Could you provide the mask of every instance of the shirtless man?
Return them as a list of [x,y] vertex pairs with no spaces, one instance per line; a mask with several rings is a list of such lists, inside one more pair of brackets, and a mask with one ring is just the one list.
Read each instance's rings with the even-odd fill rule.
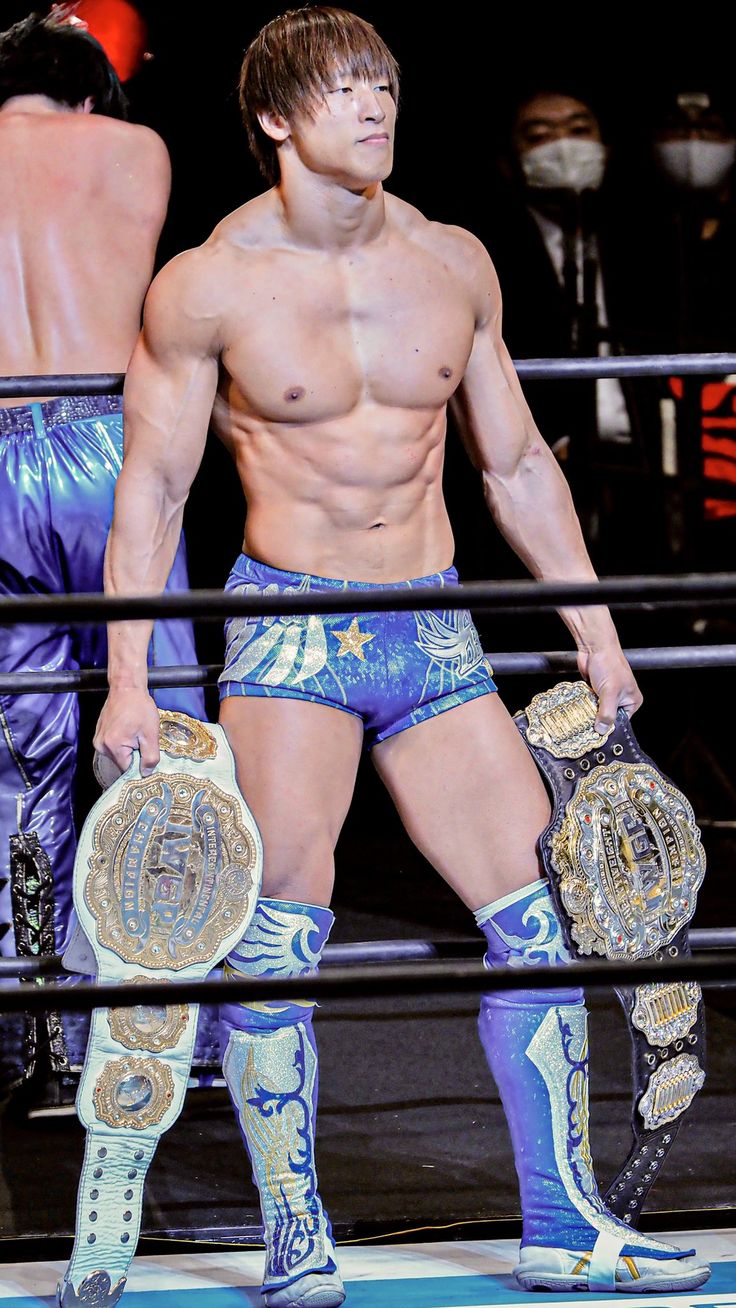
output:
[[[160,592],[178,538],[186,496],[201,459],[211,412],[235,462],[248,503],[244,548],[228,584],[236,593],[354,590],[363,602],[388,584],[425,585],[455,585],[453,539],[440,488],[447,403],[455,401],[496,522],[537,578],[587,581],[594,577],[564,477],[534,425],[501,337],[499,288],[488,254],[468,232],[435,224],[382,188],[391,168],[398,88],[397,64],[369,23],[341,10],[317,7],[285,13],[268,24],[245,53],[240,100],[253,149],[272,188],[227,217],[203,246],[174,258],[152,284],[124,393],[128,440],[106,559],[106,590],[115,595]],[[470,909],[488,939],[488,965],[567,961],[561,931],[534,849],[550,814],[545,786],[494,686],[469,614],[420,612],[230,621],[220,716],[236,758],[239,782],[264,838],[264,885],[255,918],[225,967],[227,975],[302,975],[316,967],[330,928],[334,846],[350,802],[361,749],[367,745],[414,841]],[[518,1280],[525,1288],[673,1290],[702,1284],[709,1270],[688,1254],[634,1232],[607,1214],[593,1178],[588,1148],[585,1007],[579,990],[521,990],[482,999],[480,1034],[507,1111],[519,1174],[524,1225]],[[267,1248],[264,1294],[269,1308],[333,1308],[344,1300],[330,1228],[317,1192],[312,1149],[317,1067],[309,1003],[224,1005],[229,1040],[224,1066],[259,1187]],[[147,626],[139,621],[111,627],[108,695],[95,744],[123,769],[137,750],[145,772],[158,761],[158,717],[146,687]],[[611,723],[619,705],[633,712],[641,697],[606,610],[588,607],[563,613],[579,648],[579,668],[600,696],[600,725]]]
[[[126,101],[114,71],[101,47],[79,26],[69,26],[62,12],[47,20],[34,15],[0,34],[0,170],[6,181],[0,215],[0,376],[124,372],[140,329],[140,315],[170,194],[170,168],[166,146],[153,131],[125,122]],[[122,461],[122,397],[102,395],[44,400],[0,400],[0,595],[101,590],[104,547],[112,515],[114,482]],[[75,837],[72,809],[79,711],[75,694],[0,696],[0,916],[3,953],[53,953],[65,949],[69,929]],[[53,1101],[67,1074],[84,1059],[86,1020],[70,1016],[63,1024],[52,1014],[44,1034],[17,1018],[2,1020],[1,1074],[5,1086],[17,1084],[35,1068],[37,1036],[50,1060],[50,1084],[33,1099]],[[106,663],[105,628],[31,627],[2,628],[0,668],[3,672],[58,671]],[[190,624],[156,624],[155,662],[197,663]],[[204,717],[201,691],[169,692],[166,703]],[[175,589],[187,589],[186,561],[180,548],[170,582]],[[41,882],[41,906],[30,897],[33,881]]]

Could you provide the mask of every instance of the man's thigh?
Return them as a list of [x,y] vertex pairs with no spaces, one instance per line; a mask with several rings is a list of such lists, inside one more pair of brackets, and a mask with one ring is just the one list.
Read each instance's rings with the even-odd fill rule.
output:
[[221,700],[220,719],[234,753],[240,788],[258,825],[264,848],[263,895],[323,905],[330,903],[334,873],[334,848],[351,801],[362,747],[363,727],[358,716],[309,701],[282,697],[232,696]]
[[464,703],[393,736],[376,746],[371,755],[415,844],[472,910],[535,880],[541,874],[535,846],[539,835],[549,821],[550,807],[544,783],[510,715],[498,694],[488,694]]

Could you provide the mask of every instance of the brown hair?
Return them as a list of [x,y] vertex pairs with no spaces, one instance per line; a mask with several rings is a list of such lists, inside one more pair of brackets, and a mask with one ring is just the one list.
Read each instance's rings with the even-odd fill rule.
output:
[[337,66],[353,75],[370,78],[378,74],[386,78],[394,99],[398,102],[399,70],[395,59],[372,25],[365,20],[345,10],[323,6],[306,6],[283,13],[264,26],[246,50],[242,66],[239,91],[241,111],[251,150],[270,185],[278,181],[279,169],[276,143],[263,131],[258,120],[258,113],[267,112],[289,119],[297,112],[310,114]]

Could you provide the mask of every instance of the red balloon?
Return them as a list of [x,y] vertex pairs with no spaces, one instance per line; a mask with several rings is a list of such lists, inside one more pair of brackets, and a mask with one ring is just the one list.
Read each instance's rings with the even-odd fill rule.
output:
[[145,56],[148,34],[146,23],[138,10],[127,0],[80,0],[74,11],[75,17],[85,23],[90,33],[103,47],[121,82],[126,82],[138,71]]

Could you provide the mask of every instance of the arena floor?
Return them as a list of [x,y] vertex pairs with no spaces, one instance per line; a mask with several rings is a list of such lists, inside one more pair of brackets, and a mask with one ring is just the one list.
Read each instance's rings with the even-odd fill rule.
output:
[[[518,1244],[509,1240],[392,1245],[388,1247],[353,1246],[340,1249],[340,1263],[347,1290],[346,1308],[486,1308],[498,1304],[580,1304],[580,1296],[522,1293],[511,1276]],[[136,1257],[123,1302],[130,1308],[256,1308],[263,1301],[259,1290],[263,1255],[252,1250],[227,1253],[200,1253]],[[665,1305],[670,1308],[736,1304],[736,1228],[715,1233],[674,1231],[664,1237],[683,1246],[696,1241],[700,1253],[712,1263],[713,1274],[703,1289],[687,1295],[645,1296],[626,1295],[628,1307]],[[50,1261],[0,1266],[0,1300],[4,1308],[29,1308],[52,1304],[56,1282],[65,1263]],[[587,1308],[616,1297],[604,1295],[586,1297]]]

